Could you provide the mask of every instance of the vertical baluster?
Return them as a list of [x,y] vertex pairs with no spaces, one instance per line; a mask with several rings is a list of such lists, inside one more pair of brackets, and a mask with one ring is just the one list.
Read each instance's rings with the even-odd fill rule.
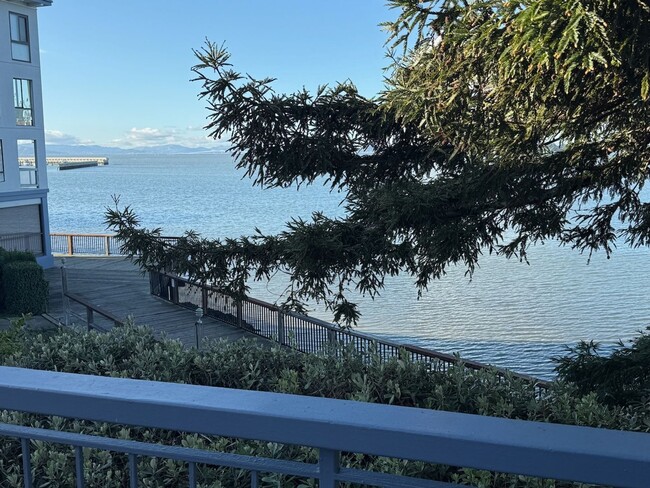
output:
[[189,478],[189,488],[196,488],[196,463],[192,462],[188,462]]
[[258,473],[257,471],[251,471],[251,488],[258,488],[259,484]]
[[319,488],[338,488],[338,483],[336,476],[339,471],[339,452],[337,451],[326,449],[319,449]]
[[129,468],[130,484],[130,488],[137,488],[138,484],[137,463],[137,457],[133,454],[129,454]]
[[84,475],[84,466],[83,449],[79,446],[75,446],[75,460],[76,482],[76,488],[84,488],[85,484]]
[[21,438],[21,443],[23,462],[23,470],[24,488],[32,488],[32,482],[31,463],[30,454],[29,439],[25,438]]

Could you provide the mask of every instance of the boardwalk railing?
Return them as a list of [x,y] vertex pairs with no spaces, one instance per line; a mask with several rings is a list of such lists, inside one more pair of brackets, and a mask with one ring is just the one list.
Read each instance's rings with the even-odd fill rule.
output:
[[326,350],[331,345],[351,346],[360,353],[377,355],[382,361],[400,357],[405,354],[413,361],[424,362],[431,371],[446,372],[450,366],[461,364],[465,367],[474,370],[489,369],[499,375],[517,378],[533,383],[540,392],[547,389],[551,383],[527,375],[515,373],[475,361],[462,360],[452,355],[411,345],[406,345],[370,335],[342,328],[322,320],[282,309],[275,305],[249,297],[241,301],[237,301],[215,288],[199,284],[175,275],[162,272],[150,272],[151,293],[171,302],[191,309],[202,308],[204,313],[221,321],[250,331],[303,352],[310,353]]
[[121,242],[113,235],[109,234],[80,234],[58,233],[50,233],[52,254],[73,255],[120,255]]
[[21,465],[25,488],[34,485],[32,465],[31,446],[37,441],[71,446],[76,461],[68,466],[76,471],[76,487],[84,486],[84,472],[97,466],[84,465],[85,448],[127,453],[131,487],[138,487],[138,466],[152,456],[185,462],[188,485],[196,488],[199,466],[226,466],[250,472],[250,486],[257,487],[263,474],[278,473],[316,479],[320,488],[333,488],[344,482],[383,487],[452,487],[457,485],[392,474],[347,468],[341,453],[381,456],[552,479],[636,488],[647,488],[650,477],[650,434],[552,424],[359,402],[263,392],[0,367],[0,409],[211,436],[222,436],[304,446],[318,450],[318,464],[242,455],[6,424],[0,424],[0,437],[20,439],[22,454],[14,463]]
[[[112,234],[84,234],[62,233],[50,233],[52,253],[66,256],[79,255],[101,255],[108,256],[113,255],[117,256],[122,255],[121,251],[122,241]],[[177,238],[173,237],[161,237],[161,239],[167,242],[175,242]]]
[[29,251],[34,253],[36,255],[43,255],[43,235],[40,233],[20,233],[18,234],[6,234],[4,235],[0,234],[0,248],[7,250]]
[[97,330],[105,332],[109,329],[96,323],[95,315],[97,315],[105,319],[114,326],[123,326],[125,321],[110,312],[98,306],[93,304],[80,295],[64,291],[63,295],[68,301],[65,313],[67,318],[73,315],[78,315],[71,311],[70,302],[74,302],[82,306],[85,310],[85,317],[79,316],[86,324],[88,330]]

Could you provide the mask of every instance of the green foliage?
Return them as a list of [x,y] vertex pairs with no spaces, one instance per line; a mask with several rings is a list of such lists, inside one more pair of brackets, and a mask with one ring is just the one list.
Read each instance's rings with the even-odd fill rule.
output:
[[210,282],[236,296],[246,293],[246,279],[265,279],[281,271],[291,277],[285,304],[294,308],[308,300],[322,301],[344,323],[356,322],[360,311],[347,298],[351,291],[374,295],[383,289],[385,276],[405,273],[412,276],[420,292],[455,263],[473,272],[482,253],[490,252],[525,260],[529,245],[554,239],[588,253],[603,249],[608,255],[619,240],[634,246],[650,246],[650,205],[640,194],[650,174],[650,5],[647,0],[607,0],[443,1],[391,0],[390,5],[398,10],[397,20],[386,24],[393,61],[384,92],[372,100],[361,95],[352,83],[320,88],[316,93],[277,94],[272,79],[257,79],[234,70],[226,49],[210,42],[197,53],[198,63],[194,70],[210,110],[208,128],[212,137],[228,137],[238,164],[258,186],[283,187],[325,180],[334,189],[343,191],[346,216],[336,220],[315,212],[310,220],[293,219],[281,234],[209,241],[190,231],[175,247],[159,242],[160,230],[141,229],[132,208],[107,210],[107,221],[143,267],[187,273],[198,282]]
[[3,272],[3,266],[8,263],[19,261],[36,262],[36,258],[31,252],[23,251],[8,251],[0,247],[0,311],[4,310],[5,306],[4,297]]
[[642,331],[639,336],[634,339],[629,346],[621,342],[616,350],[607,356],[600,355],[600,345],[593,342],[582,342],[569,350],[570,354],[564,357],[555,359],[557,364],[556,369],[560,378],[565,381],[574,384],[580,394],[595,393],[599,401],[611,405],[627,405],[637,403],[650,403],[650,334]]
[[0,330],[0,361],[9,356],[20,352],[22,348],[22,336],[24,327],[28,317],[24,315],[21,318],[11,321],[9,329],[5,330]]
[[[176,340],[156,340],[151,329],[128,326],[104,334],[66,330],[52,336],[38,336],[23,340],[21,352],[5,359],[4,364],[38,369],[256,390],[365,401],[504,417],[650,432],[650,411],[647,406],[606,406],[597,401],[595,395],[579,396],[573,386],[557,383],[546,398],[538,398],[530,384],[513,378],[500,379],[491,371],[475,372],[463,367],[454,367],[448,374],[427,372],[423,365],[401,358],[383,364],[373,355],[363,358],[350,349],[341,349],[320,355],[306,355],[284,348],[270,348],[251,341],[205,343],[203,350],[186,349]],[[5,422],[144,441],[314,463],[318,456],[312,449],[272,443],[215,437],[4,412],[0,416],[0,422]],[[342,461],[344,466],[499,488],[531,488],[575,486],[569,484],[459,468],[346,453]],[[73,485],[74,457],[70,448],[33,441],[33,463],[36,486],[65,487]],[[128,484],[127,458],[122,454],[85,449],[85,467],[88,487],[120,487]],[[180,486],[186,484],[187,467],[173,461],[143,458],[139,465],[142,486]],[[8,441],[0,444],[0,477],[8,487],[20,486],[20,443]],[[248,475],[238,470],[199,467],[200,486],[246,487],[250,484]],[[262,486],[315,486],[313,481],[264,474]]]
[[26,313],[41,314],[46,311],[48,296],[48,282],[45,280],[42,267],[35,262],[31,261],[13,261],[3,265],[4,301],[7,312],[11,314],[22,314]]

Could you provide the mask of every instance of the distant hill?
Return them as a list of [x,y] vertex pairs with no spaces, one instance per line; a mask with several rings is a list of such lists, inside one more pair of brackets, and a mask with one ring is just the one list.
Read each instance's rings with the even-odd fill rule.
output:
[[58,156],[106,156],[117,155],[140,154],[206,154],[225,153],[223,149],[200,147],[188,147],[180,145],[165,145],[144,147],[124,148],[95,145],[67,145],[47,144],[46,147],[47,156],[53,157]]

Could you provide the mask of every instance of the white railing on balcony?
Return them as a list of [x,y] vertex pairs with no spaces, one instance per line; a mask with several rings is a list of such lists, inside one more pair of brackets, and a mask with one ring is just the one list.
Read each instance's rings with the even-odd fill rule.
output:
[[156,457],[179,460],[188,463],[188,486],[196,487],[196,464],[232,467],[250,471],[251,486],[257,486],[260,473],[281,473],[319,480],[319,487],[332,488],[343,482],[390,487],[451,487],[457,485],[395,475],[345,468],[340,463],[341,452],[375,455],[544,478],[634,488],[647,488],[650,477],[650,434],[514,420],[412,408],[282,394],[52,372],[6,367],[0,367],[0,409],[207,435],[249,439],[312,447],[319,450],[319,463],[312,464],[108,438],[5,424],[0,424],[0,436],[21,439],[22,457],[14,461],[23,466],[24,486],[33,486],[29,441],[43,441],[68,445],[74,448],[77,486],[84,486],[84,448],[117,451],[129,455],[130,487],[138,486],[138,457]]

